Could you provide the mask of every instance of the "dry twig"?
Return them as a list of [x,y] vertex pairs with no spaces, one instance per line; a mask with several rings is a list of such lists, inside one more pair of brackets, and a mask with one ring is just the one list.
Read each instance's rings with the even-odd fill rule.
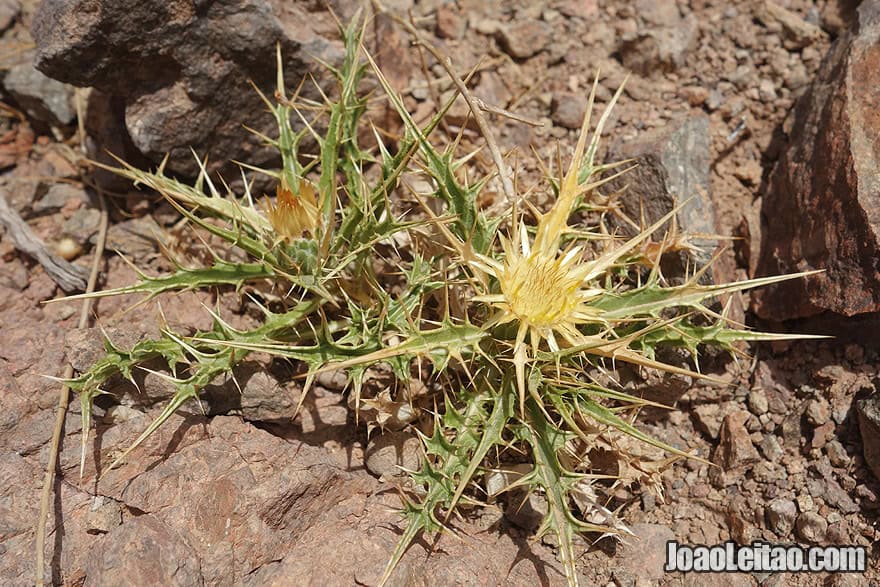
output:
[[[36,531],[36,571],[35,584],[39,587],[45,585],[45,550],[46,528],[53,483],[56,469],[61,436],[68,406],[70,390],[67,385],[62,385],[59,394],[55,423],[50,447],[50,451],[40,501],[40,511]],[[100,208],[100,222],[97,242],[94,250],[91,268],[85,290],[87,294],[94,291],[105,246],[108,226],[108,213],[104,194],[100,187],[95,186]],[[88,325],[89,317],[94,299],[88,297],[83,300],[77,329],[83,329]],[[80,138],[84,140],[83,115],[83,105],[81,100],[77,100]],[[73,376],[73,366],[68,364],[62,376],[65,380]]]
[[[41,587],[44,583],[44,566],[46,526],[61,436],[69,400],[69,389],[67,385],[63,385],[60,392],[48,463],[45,474],[40,503],[40,512],[37,526],[36,539],[36,586]],[[99,232],[88,282],[85,289],[86,293],[94,292],[101,260],[105,246],[108,222],[108,214],[103,194],[98,190],[98,196],[101,212]],[[85,298],[83,302],[77,328],[81,329],[87,326],[94,298]],[[73,374],[73,368],[69,363],[61,377],[68,380]]]
[[81,291],[87,286],[84,271],[79,267],[51,253],[15,210],[8,205],[4,194],[0,190],[0,224],[6,228],[7,234],[15,247],[38,261],[57,285],[66,292]]

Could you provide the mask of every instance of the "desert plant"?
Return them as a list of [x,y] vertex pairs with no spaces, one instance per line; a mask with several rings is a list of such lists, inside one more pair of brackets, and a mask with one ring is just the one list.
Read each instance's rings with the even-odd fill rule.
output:
[[[213,329],[187,336],[166,329],[160,337],[123,349],[106,340],[106,356],[68,384],[81,395],[84,455],[93,401],[109,378],[118,375],[131,379],[137,366],[159,357],[168,363],[176,393],[162,412],[111,466],[116,466],[175,411],[218,376],[230,374],[249,353],[262,352],[305,364],[304,394],[320,371],[342,369],[348,374],[352,405],[359,411],[407,401],[404,391],[415,377],[434,383],[433,416],[422,417],[423,462],[402,494],[405,531],[387,567],[383,583],[419,532],[449,529],[452,513],[514,491],[543,496],[549,508],[538,533],[554,532],[569,584],[576,584],[574,535],[585,532],[620,533],[626,527],[600,504],[593,482],[599,477],[588,456],[589,446],[609,446],[649,475],[652,468],[624,448],[626,437],[664,449],[675,458],[689,456],[647,436],[632,423],[634,413],[649,402],[621,391],[613,382],[613,368],[621,363],[711,380],[697,369],[699,351],[709,344],[734,352],[736,342],[785,338],[737,327],[707,303],[719,296],[797,276],[772,277],[730,284],[702,285],[697,271],[681,285],[668,285],[659,268],[663,251],[685,241],[673,228],[676,209],[627,240],[608,231],[606,218],[614,213],[613,201],[598,194],[603,184],[624,171],[625,163],[598,164],[599,139],[619,90],[590,134],[595,82],[580,135],[566,171],[546,184],[553,203],[544,213],[522,196],[497,217],[479,208],[476,198],[491,177],[465,182],[471,154],[460,155],[456,140],[441,148],[431,139],[452,102],[445,103],[425,127],[417,125],[362,44],[362,26],[356,21],[341,30],[346,49],[342,63],[330,68],[338,88],[320,105],[287,96],[279,58],[276,96],[264,100],[277,119],[278,137],[262,137],[282,156],[281,170],[244,168],[272,177],[277,184],[275,199],[262,206],[246,186],[240,196],[212,179],[204,166],[194,186],[178,181],[162,171],[145,172],[124,163],[113,171],[165,196],[191,223],[243,253],[233,262],[216,251],[211,266],[179,267],[169,275],[154,277],[141,273],[137,284],[93,295],[144,294],[150,298],[181,289],[243,286],[268,282],[283,295],[277,305],[259,304],[263,324],[250,330],[236,330],[215,312]],[[365,149],[358,143],[367,101],[357,90],[371,72],[404,126],[393,147],[375,132],[376,148]],[[379,365],[392,373],[399,384],[383,397],[363,395],[370,368]],[[677,347],[689,352],[694,368],[666,365],[655,356],[662,347]],[[422,175],[432,187],[430,195],[411,193],[404,174]],[[308,134],[318,148],[311,158],[299,148]],[[593,224],[585,228],[568,224],[576,210]],[[416,423],[420,411],[411,409],[397,424]],[[414,205],[398,212],[405,199]]]

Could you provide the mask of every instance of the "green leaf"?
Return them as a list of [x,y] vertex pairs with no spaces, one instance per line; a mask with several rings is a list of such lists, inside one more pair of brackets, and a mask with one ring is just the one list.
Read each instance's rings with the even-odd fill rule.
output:
[[559,544],[560,558],[564,568],[568,584],[576,587],[578,583],[573,543],[575,530],[579,523],[571,514],[569,502],[569,493],[581,476],[564,470],[559,462],[557,454],[574,435],[561,430],[546,419],[544,411],[530,398],[526,401],[529,421],[526,428],[535,466],[534,470],[527,476],[543,489],[547,500],[548,512],[538,532],[539,535],[551,531],[555,532]]
[[603,311],[602,318],[609,321],[628,319],[640,316],[651,316],[658,317],[663,310],[674,308],[694,308],[702,310],[701,302],[709,298],[724,294],[758,287],[792,279],[800,278],[816,272],[808,272],[794,274],[761,278],[725,284],[707,286],[691,283],[676,287],[659,287],[655,280],[650,282],[644,286],[621,293],[609,292],[601,296],[591,305]]
[[148,294],[148,300],[166,292],[197,289],[225,285],[240,287],[246,282],[262,279],[278,277],[272,268],[262,263],[230,263],[217,259],[212,267],[204,268],[182,268],[170,275],[158,277],[150,277],[141,273],[139,282],[133,285],[63,298],[64,302],[86,298],[97,298],[128,294]]

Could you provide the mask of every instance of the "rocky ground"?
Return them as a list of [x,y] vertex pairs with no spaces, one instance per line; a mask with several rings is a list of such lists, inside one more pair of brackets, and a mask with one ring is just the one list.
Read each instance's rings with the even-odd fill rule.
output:
[[[738,237],[715,271],[718,280],[824,267],[826,273],[803,284],[733,301],[735,316],[766,328],[810,330],[838,336],[832,340],[753,346],[750,359],[710,366],[729,386],[686,385],[648,379],[635,389],[677,405],[670,413],[645,413],[639,425],[665,442],[715,463],[679,462],[660,474],[659,493],[620,489],[612,502],[640,540],[582,543],[582,584],[864,585],[880,583],[876,544],[880,535],[880,405],[876,332],[880,279],[877,274],[880,135],[880,2],[839,0],[715,1],[636,0],[444,1],[394,0],[388,8],[406,15],[464,71],[477,68],[470,86],[485,101],[538,124],[491,117],[502,149],[517,149],[519,182],[529,186],[540,174],[529,148],[546,161],[573,144],[593,75],[601,70],[598,101],[606,104],[628,72],[632,73],[605,140],[609,155],[640,160],[624,204],[651,217],[667,209],[674,197],[695,196],[678,216],[686,231]],[[183,410],[114,471],[101,470],[141,432],[170,394],[160,377],[144,373],[138,391],[120,386],[97,407],[84,476],[79,478],[80,413],[75,400],[66,421],[47,546],[47,573],[56,584],[281,585],[300,584],[375,585],[399,535],[395,465],[416,463],[418,444],[408,432],[368,437],[347,406],[344,379],[323,375],[294,420],[300,390],[283,363],[255,360],[238,374],[242,393],[222,381],[206,391],[203,406]],[[242,121],[261,129],[261,105],[247,83],[272,84],[276,41],[288,56],[287,79],[320,72],[308,55],[330,60],[339,52],[333,20],[320,3],[230,0],[198,12],[187,2],[112,2],[1,0],[0,17],[3,102],[0,106],[0,189],[8,204],[48,246],[86,268],[101,218],[94,192],[81,182],[79,121],[91,157],[103,158],[104,148],[142,165],[171,152],[170,169],[185,176],[194,170],[188,147],[222,158],[262,163],[268,155],[241,133]],[[0,244],[0,578],[5,585],[32,584],[38,501],[59,387],[44,375],[59,376],[68,362],[83,370],[100,354],[99,328],[76,331],[78,305],[42,303],[64,294],[39,262],[13,244],[9,224]],[[552,540],[532,539],[535,517],[499,506],[454,522],[461,536],[415,544],[392,579],[393,585],[564,585]],[[872,570],[863,575],[683,575],[662,573],[666,539],[690,543],[752,542],[865,545]],[[99,174],[110,200],[109,249],[121,252],[149,271],[168,269],[158,245],[173,248],[190,235],[179,230],[175,214],[155,198]],[[380,16],[370,23],[370,48],[417,118],[427,118],[452,88],[438,64],[423,59],[389,18]],[[114,297],[94,306],[95,323],[122,345],[158,328],[156,304],[126,312],[134,300]],[[192,310],[211,296],[190,292],[161,301],[167,323],[183,330],[210,326],[209,314]],[[101,288],[130,284],[135,273],[110,253],[102,267]],[[220,302],[238,321],[250,320],[240,300],[228,294]],[[466,108],[455,106],[449,116],[449,133],[468,123]],[[392,131],[396,123],[377,105],[373,115]],[[353,13],[349,2],[330,2],[343,19]],[[483,196],[490,207],[498,187],[490,185]],[[94,87],[89,95],[66,84]],[[489,156],[475,162],[491,171]],[[464,140],[479,140],[467,127]]]

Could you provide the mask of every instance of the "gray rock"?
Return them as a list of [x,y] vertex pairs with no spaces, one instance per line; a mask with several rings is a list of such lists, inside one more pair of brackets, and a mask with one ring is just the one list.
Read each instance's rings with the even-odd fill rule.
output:
[[90,509],[86,517],[87,527],[87,532],[91,534],[104,534],[121,525],[123,521],[122,509],[120,503],[116,501],[99,495],[94,498]]
[[784,452],[776,436],[771,434],[769,434],[764,436],[760,445],[760,449],[763,454],[769,461],[774,462],[778,461],[784,454]]
[[880,394],[876,393],[869,397],[856,402],[856,410],[858,417],[859,427],[862,443],[863,454],[866,462],[878,480],[880,480]]
[[752,413],[759,416],[768,412],[769,410],[769,401],[766,392],[762,389],[756,388],[749,391],[748,402],[749,408]]
[[799,448],[803,433],[801,421],[803,412],[802,405],[796,409],[790,411],[783,419],[781,423],[781,435],[783,443],[787,451],[791,452]]
[[767,506],[766,510],[767,521],[771,530],[782,537],[787,537],[792,530],[797,516],[797,509],[796,505],[793,501],[786,499],[778,499],[773,501]]
[[[366,491],[370,480],[365,473],[350,474],[324,449],[276,437],[235,417],[219,416],[209,419],[176,415],[121,467],[108,472],[101,480],[101,493],[145,514],[129,518],[88,550],[88,578],[98,584],[127,584],[123,572],[151,584],[188,585],[193,571],[199,579],[195,584],[239,583],[252,570],[279,558],[283,546],[324,520],[343,518],[350,524],[349,514],[362,510],[343,505],[355,492]],[[114,426],[103,438],[126,446],[145,424],[134,420]],[[78,447],[72,447],[70,466],[76,467]],[[146,416],[151,419],[159,413],[155,409]],[[235,561],[229,554],[235,549]]]
[[348,383],[348,376],[344,370],[336,369],[337,370],[323,371],[315,376],[315,384],[320,386],[330,391],[342,391]]
[[832,477],[828,477],[823,480],[823,491],[820,495],[828,505],[844,513],[851,514],[859,511],[859,506],[840,485]]
[[13,290],[20,293],[29,285],[29,278],[28,271],[24,265],[20,260],[13,260],[13,261],[0,266],[0,286]]
[[718,439],[720,432],[723,418],[737,409],[737,405],[733,402],[726,402],[722,404],[712,403],[700,404],[692,409],[696,424],[698,428],[707,434],[713,439]]
[[524,475],[528,474],[532,469],[531,465],[524,463],[508,463],[500,465],[495,469],[487,472],[484,479],[485,490],[488,497],[491,499],[506,491],[508,487]]
[[298,397],[283,388],[275,378],[267,372],[263,365],[254,364],[255,370],[249,373],[245,381],[240,381],[242,368],[236,369],[236,377],[241,385],[240,404],[240,409],[242,417],[249,421],[266,422],[288,422],[295,416]]
[[503,27],[502,23],[495,19],[489,18],[481,18],[473,14],[470,20],[470,27],[480,34],[490,36],[498,35]]
[[820,426],[828,422],[830,415],[830,406],[827,400],[821,398],[817,399],[813,399],[808,401],[805,408],[805,415],[809,423],[815,426]]
[[97,209],[85,207],[80,207],[64,223],[62,229],[63,234],[70,237],[80,244],[88,242],[98,231],[100,223],[100,213]]
[[800,512],[810,512],[814,510],[816,504],[812,496],[808,493],[801,493],[797,495],[796,500],[797,505]]
[[[118,161],[112,157],[110,153],[142,169],[153,167],[153,163],[142,154],[134,144],[124,126],[126,100],[121,96],[115,96],[92,88],[87,91],[84,120],[84,127],[86,131],[85,144],[89,157],[98,162],[113,167],[118,166]],[[125,192],[130,190],[131,182],[108,170],[96,168],[93,176],[97,184],[109,191]]]
[[465,18],[450,6],[444,5],[437,9],[436,16],[436,32],[438,37],[446,39],[460,39],[464,34],[467,22]]
[[71,329],[65,333],[64,342],[65,352],[67,361],[80,373],[87,371],[96,361],[106,354],[100,329],[96,328],[88,328],[84,329]]
[[[121,405],[142,411],[158,403],[164,403],[173,398],[176,392],[176,386],[167,379],[167,366],[160,360],[145,363],[141,366],[151,370],[135,369],[132,374],[136,386],[126,380],[108,382],[108,391],[116,396]],[[208,410],[191,401],[184,405],[184,409],[192,413],[202,414]]]
[[551,120],[557,125],[569,129],[579,129],[582,125],[586,112],[586,101],[583,95],[567,92],[558,95],[554,95],[551,104]]
[[6,31],[20,14],[21,10],[21,5],[19,0],[0,0],[0,32]]
[[831,464],[836,467],[845,468],[850,462],[850,458],[844,446],[837,440],[834,439],[825,444],[824,451],[828,457]]
[[743,467],[760,460],[760,456],[752,443],[751,438],[744,424],[749,417],[748,412],[740,411],[728,415],[724,418],[720,434],[720,441],[715,454],[715,461],[727,470]]
[[[106,248],[121,253],[131,258],[143,258],[156,252],[159,243],[163,242],[164,231],[152,216],[146,216],[125,220],[111,225],[108,230]],[[96,236],[91,239],[95,244]]]
[[67,125],[73,122],[76,114],[73,104],[73,88],[44,74],[36,69],[29,61],[13,66],[7,73],[3,82],[4,87],[29,116],[52,125]]
[[78,200],[84,203],[89,202],[89,197],[85,190],[78,186],[66,183],[56,183],[51,185],[45,195],[34,203],[32,208],[35,213],[47,213],[57,211],[64,206],[71,200]]
[[827,34],[817,26],[805,20],[795,13],[770,0],[757,4],[756,17],[764,23],[780,31],[784,47],[790,50],[797,50],[827,39]]
[[224,375],[200,392],[200,399],[205,412],[210,415],[225,414],[240,414],[245,420],[257,422],[282,422],[287,423],[295,416],[299,397],[281,386],[277,380],[268,372],[265,366],[255,361],[246,361],[236,366],[233,374],[234,378]]
[[510,26],[501,27],[496,35],[503,50],[516,59],[524,59],[534,56],[550,44],[552,30],[546,23],[532,20],[521,20]]
[[98,584],[126,584],[134,577],[146,584],[172,584],[182,586],[195,586],[203,584],[199,559],[195,552],[173,528],[152,517],[142,516],[134,518],[129,522],[116,528],[98,545],[88,562],[86,573],[91,583]]
[[714,111],[719,109],[725,100],[724,96],[722,92],[716,88],[710,91],[709,95],[706,101],[706,106],[710,111]]
[[[644,134],[636,141],[624,145],[611,154],[612,160],[633,159],[639,166],[607,185],[606,192],[626,188],[620,199],[620,207],[629,218],[638,222],[643,214],[646,225],[655,222],[669,212],[678,204],[683,204],[676,217],[679,234],[705,235],[691,240],[699,252],[690,253],[697,266],[704,266],[711,258],[714,242],[704,238],[717,233],[714,220],[714,208],[710,193],[710,149],[709,117],[703,113],[696,113],[670,122],[667,126]],[[676,260],[673,255],[664,255],[664,261],[676,262],[671,266],[663,266],[664,273],[668,278],[682,274],[687,260],[681,254]],[[632,234],[633,228],[621,225],[619,228]],[[672,226],[668,223],[662,230],[667,230]]]
[[107,409],[101,420],[104,424],[111,425],[118,424],[129,421],[144,418],[144,412],[128,406],[120,404],[121,405],[114,405]]
[[515,490],[509,493],[507,505],[505,509],[505,517],[512,523],[530,532],[535,532],[541,525],[549,510],[545,496],[527,492],[520,490]]
[[[858,24],[836,41],[823,61],[815,80],[796,105],[783,127],[788,134],[788,143],[772,172],[762,206],[761,250],[756,275],[775,275],[822,268],[824,273],[804,279],[792,280],[757,291],[753,297],[754,309],[760,317],[773,320],[785,320],[815,316],[825,312],[849,316],[877,312],[880,308],[880,276],[875,265],[880,249],[880,185],[876,173],[880,160],[875,138],[880,132],[880,117],[875,116],[880,98],[880,63],[877,38],[880,34],[880,2],[862,2],[858,10]],[[832,331],[844,327],[841,320],[826,323]]]
[[[251,79],[268,97],[275,91],[277,43],[281,46],[286,81],[294,88],[305,75],[313,74],[320,83],[326,83],[329,75],[315,60],[337,64],[341,55],[339,43],[326,37],[336,38],[336,25],[328,11],[317,11],[307,2],[276,2],[269,0],[221,0],[198,7],[187,1],[45,0],[34,15],[32,32],[37,46],[36,67],[46,75],[74,85],[95,87],[106,95],[121,98],[120,109],[113,115],[117,128],[129,135],[134,146],[155,162],[170,153],[168,170],[193,177],[198,170],[189,147],[201,154],[212,153],[217,166],[230,158],[258,165],[268,164],[277,154],[241,126],[245,124],[272,137],[276,133],[272,117],[250,84]],[[304,85],[306,95],[320,99],[315,90]]]
[[677,70],[683,63],[685,56],[694,46],[697,40],[698,26],[694,16],[682,17],[674,0],[638,0],[636,4],[635,12],[639,18],[638,29],[633,33],[627,33],[622,36],[619,50],[625,67],[642,75],[650,76],[658,72]]

